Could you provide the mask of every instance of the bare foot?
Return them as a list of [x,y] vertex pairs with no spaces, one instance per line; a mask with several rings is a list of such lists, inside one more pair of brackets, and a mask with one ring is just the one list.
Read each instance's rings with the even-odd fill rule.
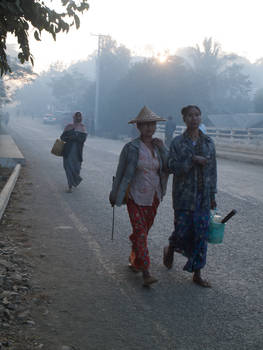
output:
[[148,270],[144,270],[143,273],[143,286],[147,287],[154,283],[158,282],[158,279],[154,278],[156,277],[151,276]]
[[157,281],[159,280],[154,277],[150,275],[148,276],[143,276],[143,286],[149,286],[154,283],[159,282]]
[[193,278],[193,282],[202,287],[206,288],[210,288],[212,287],[210,283],[206,280],[202,279],[200,275],[194,275]]
[[128,266],[132,272],[137,273],[139,273],[141,271],[135,267],[130,263],[129,262]]
[[169,246],[165,247],[164,246],[163,255],[163,264],[168,268],[166,269],[171,269],[173,265],[174,252],[169,248]]

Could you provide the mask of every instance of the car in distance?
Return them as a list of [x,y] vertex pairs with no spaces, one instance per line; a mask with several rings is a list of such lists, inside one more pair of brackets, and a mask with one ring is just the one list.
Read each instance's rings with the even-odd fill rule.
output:
[[55,124],[57,122],[57,118],[52,114],[46,114],[43,118],[43,123],[46,124]]

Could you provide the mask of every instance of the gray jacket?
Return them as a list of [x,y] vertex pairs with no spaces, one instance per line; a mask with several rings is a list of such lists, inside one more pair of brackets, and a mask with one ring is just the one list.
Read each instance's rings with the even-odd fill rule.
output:
[[[125,145],[122,150],[120,155],[116,175],[113,182],[112,190],[110,193],[110,198],[118,207],[125,203],[126,198],[126,193],[131,182],[135,174],[138,162],[139,156],[140,139],[136,138],[130,142]],[[168,177],[167,162],[168,152],[165,147],[160,148],[156,146],[154,148],[158,156],[160,166],[160,170],[159,170],[162,199],[166,192],[167,183]]]

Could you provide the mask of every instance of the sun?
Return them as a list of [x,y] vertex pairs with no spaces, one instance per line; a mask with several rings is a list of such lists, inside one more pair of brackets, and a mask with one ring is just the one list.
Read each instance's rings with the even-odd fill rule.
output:
[[162,64],[163,64],[167,62],[168,58],[168,56],[164,54],[161,54],[157,55],[157,59],[161,65]]

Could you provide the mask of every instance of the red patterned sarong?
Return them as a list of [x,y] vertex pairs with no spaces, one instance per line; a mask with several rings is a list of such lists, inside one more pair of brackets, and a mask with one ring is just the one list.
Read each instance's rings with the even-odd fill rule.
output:
[[129,238],[132,243],[132,249],[130,257],[130,262],[136,269],[143,270],[148,270],[150,263],[149,252],[147,246],[147,241],[148,233],[154,221],[159,203],[158,197],[155,194],[154,200],[152,206],[140,206],[136,204],[133,200],[129,198],[127,202],[127,207],[133,231]]

